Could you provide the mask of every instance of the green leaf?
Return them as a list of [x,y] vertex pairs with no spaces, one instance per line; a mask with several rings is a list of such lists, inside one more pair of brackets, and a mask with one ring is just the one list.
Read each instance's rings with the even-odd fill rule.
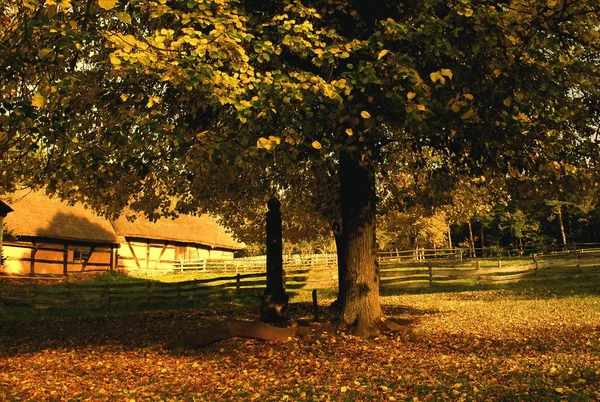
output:
[[128,13],[124,12],[120,12],[116,14],[117,18],[122,22],[128,24],[132,24],[132,20],[131,16]]

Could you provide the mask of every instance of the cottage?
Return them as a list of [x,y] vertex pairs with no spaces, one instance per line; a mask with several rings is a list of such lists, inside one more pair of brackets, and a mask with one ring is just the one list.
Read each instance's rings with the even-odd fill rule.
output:
[[123,217],[110,221],[79,204],[70,205],[39,192],[26,191],[14,194],[11,198],[11,204],[14,211],[4,219],[10,235],[4,246],[5,264],[2,271],[9,274],[64,275],[80,273],[119,270],[128,272],[147,273],[172,269],[175,261],[195,258],[232,258],[235,251],[243,247],[209,216],[182,216],[176,219],[161,219],[153,223],[140,216],[132,222]]
[[118,239],[110,222],[98,216],[79,204],[70,206],[57,199],[53,199],[40,192],[21,191],[12,195],[11,205],[14,210],[5,220],[8,234],[4,247],[5,264],[4,271],[10,274],[43,274],[66,275],[73,272],[106,271],[114,269],[116,265],[116,251],[119,246]]
[[174,219],[162,218],[154,222],[148,221],[145,217],[139,216],[133,221],[128,221],[124,215],[111,223],[120,239],[119,262],[118,268],[127,272],[140,271],[150,272],[171,269],[180,261],[185,261],[203,259],[232,259],[235,251],[242,249],[243,245],[233,240],[229,234],[208,215],[196,216],[183,215]]

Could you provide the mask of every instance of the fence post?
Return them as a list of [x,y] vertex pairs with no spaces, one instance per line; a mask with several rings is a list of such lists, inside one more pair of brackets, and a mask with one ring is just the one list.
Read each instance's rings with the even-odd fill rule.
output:
[[105,293],[107,301],[108,306],[111,307],[110,287],[110,286],[111,285],[107,284],[105,286],[106,288]]
[[430,286],[431,286],[433,282],[433,279],[432,266],[430,262],[428,264],[429,278],[429,282]]
[[498,260],[498,268],[501,268],[502,266],[502,262],[500,258]]
[[239,292],[241,287],[241,275],[238,273],[236,276],[236,292]]

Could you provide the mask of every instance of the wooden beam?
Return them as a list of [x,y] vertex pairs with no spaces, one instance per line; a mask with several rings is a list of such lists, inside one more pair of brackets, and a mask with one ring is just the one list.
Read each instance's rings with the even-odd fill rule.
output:
[[135,261],[138,269],[142,269],[141,268],[139,261],[137,257],[130,241],[127,241],[128,246]]
[[111,245],[110,249],[110,253],[109,258],[110,258],[109,269],[110,272],[113,272],[115,267],[115,248]]
[[90,250],[82,265],[81,271],[84,271],[89,262],[90,259],[92,255],[95,250],[96,246],[94,245],[93,244],[90,248]]
[[168,240],[164,245],[156,262],[153,269],[157,269],[159,264],[160,263],[163,256],[166,250],[169,243],[168,244]]
[[66,244],[64,245],[63,258],[63,274],[66,275],[67,275],[68,271],[68,244]]
[[149,270],[150,264],[150,245],[149,241],[147,241],[146,246],[146,270]]
[[30,273],[32,275],[36,274],[35,273],[35,261],[36,257],[37,247],[36,243],[33,243],[33,247],[31,253]]

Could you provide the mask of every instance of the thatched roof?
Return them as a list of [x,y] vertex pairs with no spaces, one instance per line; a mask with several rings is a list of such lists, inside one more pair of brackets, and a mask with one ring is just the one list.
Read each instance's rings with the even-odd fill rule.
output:
[[58,199],[50,198],[42,192],[23,191],[12,195],[10,200],[14,211],[5,218],[8,229],[15,235],[23,237],[42,237],[55,239],[96,243],[119,243],[119,236],[143,239],[189,243],[230,250],[240,250],[244,246],[237,242],[219,225],[208,215],[196,216],[181,216],[175,219],[162,218],[153,223],[142,217],[137,217],[132,223],[123,216],[113,222],[97,215],[91,210],[80,204],[70,206]]
[[112,222],[115,229],[118,235],[127,237],[201,244],[215,248],[222,248],[230,250],[238,250],[243,248],[243,245],[237,242],[226,232],[224,228],[216,223],[214,219],[207,215],[196,216],[182,215],[174,219],[166,218],[162,218],[154,222],[148,221],[145,217],[139,216],[132,223],[123,216]]
[[50,198],[41,192],[21,191],[11,195],[11,204],[14,211],[5,218],[5,222],[10,232],[18,237],[40,237],[71,241],[77,241],[107,244],[118,244],[118,238],[110,222],[104,218],[98,216],[90,210],[85,208],[80,204],[70,206],[57,199]]

